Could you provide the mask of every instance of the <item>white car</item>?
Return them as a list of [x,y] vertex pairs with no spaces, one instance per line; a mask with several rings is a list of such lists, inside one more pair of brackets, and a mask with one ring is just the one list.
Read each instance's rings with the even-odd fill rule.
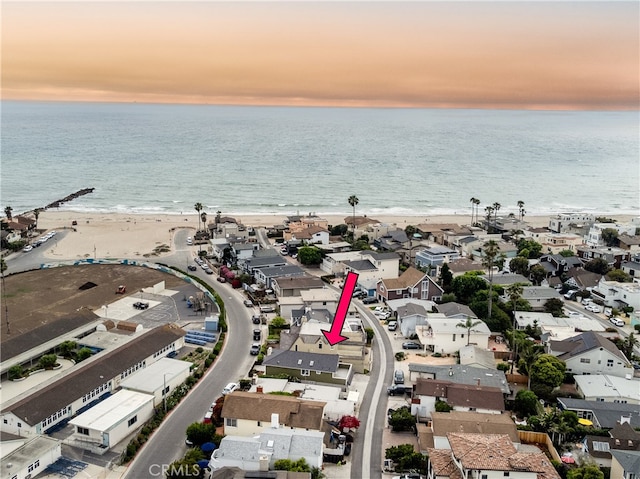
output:
[[621,327],[625,325],[624,321],[618,318],[613,317],[609,319],[610,322],[616,326]]
[[600,306],[597,305],[592,303],[592,304],[587,305],[585,308],[587,310],[594,313],[599,313],[602,311],[600,307]]
[[23,249],[23,252],[28,252],[32,250],[34,248],[30,245],[26,245]]
[[239,386],[237,383],[233,383],[233,382],[226,385],[222,392],[222,395],[226,395],[231,393],[239,388]]

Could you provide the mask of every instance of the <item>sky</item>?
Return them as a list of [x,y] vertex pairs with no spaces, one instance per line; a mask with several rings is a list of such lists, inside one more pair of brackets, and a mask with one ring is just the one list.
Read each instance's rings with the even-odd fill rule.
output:
[[2,99],[9,100],[98,101],[173,103],[387,107],[634,110],[639,107],[640,70],[640,1],[490,1],[393,1],[194,2],[112,1],[36,2],[24,1],[2,1]]

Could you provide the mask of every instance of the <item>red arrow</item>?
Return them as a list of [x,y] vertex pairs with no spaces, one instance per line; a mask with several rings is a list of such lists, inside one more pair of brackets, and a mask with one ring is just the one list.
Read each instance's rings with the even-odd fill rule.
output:
[[348,272],[337,308],[336,313],[329,331],[323,330],[322,332],[329,343],[332,346],[348,339],[347,337],[341,335],[342,330],[355,287],[357,283],[358,274],[352,272]]

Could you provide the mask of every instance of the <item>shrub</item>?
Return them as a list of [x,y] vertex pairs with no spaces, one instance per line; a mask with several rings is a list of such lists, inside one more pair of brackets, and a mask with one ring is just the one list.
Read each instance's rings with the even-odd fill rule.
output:
[[497,369],[506,373],[507,372],[509,371],[510,367],[511,366],[507,363],[502,362],[497,365]]
[[54,367],[56,365],[57,361],[57,356],[54,354],[50,354],[46,355],[43,355],[40,359],[38,363],[38,367],[45,369],[50,369]]
[[395,359],[398,361],[403,361],[406,357],[405,353],[403,352],[399,352],[395,353]]
[[88,358],[92,355],[92,350],[87,347],[83,347],[77,352],[76,357],[76,362],[80,362]]
[[22,378],[24,374],[23,369],[21,365],[17,365],[13,366],[9,369],[8,374],[9,380],[18,379]]

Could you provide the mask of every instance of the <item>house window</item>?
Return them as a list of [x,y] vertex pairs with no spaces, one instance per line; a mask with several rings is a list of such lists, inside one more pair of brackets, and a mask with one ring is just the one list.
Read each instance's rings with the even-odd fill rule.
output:
[[18,428],[22,427],[22,426],[21,422],[18,422],[17,425]]
[[257,421],[257,426],[260,427],[261,427],[261,421]]
[[87,428],[82,428],[84,427],[77,426],[77,431],[79,434],[88,435],[89,435],[89,432]]
[[318,343],[318,348],[321,349],[322,349],[322,343]]
[[310,371],[307,369],[302,369],[301,372],[301,376],[308,376],[310,375]]
[[316,375],[320,375],[323,373],[320,371],[316,371]]
[[484,474],[482,474],[481,477],[481,479],[488,479],[488,475]]
[[608,360],[607,361],[607,367],[613,367],[614,363],[615,362],[611,359],[610,359]]
[[4,424],[8,424],[8,423],[7,419],[4,419],[3,422]]
[[586,364],[590,363],[590,359],[588,358],[581,358],[580,361],[582,363],[588,363]]
[[507,471],[503,473],[504,478],[505,477],[509,477],[510,473]]
[[452,341],[455,342],[456,338],[456,334],[453,334],[453,336]]
[[237,427],[237,419],[233,418],[226,418],[225,421],[225,425],[229,427]]
[[137,415],[128,420],[128,428],[137,422]]

